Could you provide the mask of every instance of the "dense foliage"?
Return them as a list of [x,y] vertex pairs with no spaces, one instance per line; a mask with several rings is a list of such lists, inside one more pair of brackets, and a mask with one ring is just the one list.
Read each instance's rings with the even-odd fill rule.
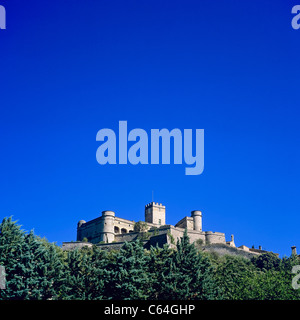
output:
[[6,289],[0,289],[0,300],[15,299],[89,300],[104,299],[146,299],[159,300],[168,299],[185,300],[192,299],[209,300],[216,299],[235,300],[258,299],[271,300],[275,299],[294,300],[300,300],[300,289],[292,288],[292,279],[296,276],[292,272],[293,266],[300,264],[300,259],[296,256],[279,259],[276,255],[269,253],[258,256],[250,260],[241,257],[231,256],[221,256],[202,252],[190,243],[186,232],[181,240],[177,242],[176,249],[171,249],[166,244],[163,248],[153,247],[149,250],[145,250],[139,240],[133,242],[125,243],[121,250],[108,252],[101,250],[97,247],[78,249],[66,252],[59,247],[37,236],[32,232],[26,233],[10,218],[5,218],[0,225],[0,265],[5,267],[6,277]]

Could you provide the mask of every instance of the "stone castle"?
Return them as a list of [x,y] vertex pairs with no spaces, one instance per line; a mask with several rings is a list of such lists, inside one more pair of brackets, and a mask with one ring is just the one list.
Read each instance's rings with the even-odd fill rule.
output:
[[225,234],[220,232],[202,231],[202,212],[197,210],[191,212],[191,217],[187,216],[177,222],[175,226],[166,224],[166,208],[162,204],[151,202],[145,206],[145,222],[137,222],[117,217],[113,211],[103,211],[101,216],[90,221],[80,220],[77,225],[77,242],[64,242],[62,246],[63,250],[69,250],[77,247],[97,245],[106,250],[119,249],[126,242],[135,240],[138,238],[142,240],[145,248],[158,245],[162,246],[166,243],[174,247],[177,242],[183,235],[186,229],[190,240],[205,251],[213,251],[220,254],[232,254],[241,255],[250,258],[255,255],[267,252],[260,247],[256,249],[244,246],[236,247],[234,241],[233,234],[230,241],[226,241]]

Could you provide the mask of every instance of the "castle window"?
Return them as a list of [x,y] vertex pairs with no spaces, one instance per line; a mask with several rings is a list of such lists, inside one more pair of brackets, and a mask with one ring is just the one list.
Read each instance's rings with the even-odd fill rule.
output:
[[161,219],[159,219],[159,225],[161,225]]
[[121,234],[126,234],[127,232],[128,231],[124,228],[121,229]]
[[114,227],[114,233],[119,234],[120,232],[120,231],[119,227]]

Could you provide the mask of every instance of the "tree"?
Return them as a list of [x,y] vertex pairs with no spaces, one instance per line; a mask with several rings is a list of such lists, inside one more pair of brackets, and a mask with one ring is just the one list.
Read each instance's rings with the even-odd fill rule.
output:
[[20,230],[20,227],[13,222],[11,217],[9,218],[4,218],[0,226],[0,265],[5,267],[6,277],[6,290],[0,290],[0,298],[4,300],[12,298],[18,298],[18,293],[16,293],[16,289],[19,292],[20,284],[19,284],[22,280],[22,275],[18,275],[17,271],[19,268],[19,258],[21,254],[22,250],[22,246],[24,239],[24,232]]
[[63,276],[63,266],[61,257],[53,245],[49,244],[45,245],[44,241],[34,235],[33,231],[28,234],[20,230],[20,227],[10,218],[5,218],[0,225],[0,265],[4,265],[6,272],[6,290],[0,290],[0,297],[3,299],[20,299],[24,300],[35,299],[54,299],[57,297]]
[[255,266],[261,270],[279,270],[280,264],[280,260],[274,253],[268,252],[260,255],[251,259],[251,261]]
[[248,299],[250,293],[253,288],[254,281],[251,285],[252,280],[256,275],[257,271],[253,264],[248,260],[242,257],[226,255],[217,262],[216,276],[216,280],[222,292],[223,299],[228,300],[241,300]]
[[164,295],[166,285],[165,281],[166,277],[169,273],[169,269],[172,253],[173,255],[173,250],[170,249],[168,244],[165,244],[162,249],[157,244],[155,247],[153,246],[150,247],[148,267],[148,272],[150,273],[151,283],[151,291],[149,297],[150,300],[154,300],[161,299]]
[[65,293],[62,299],[67,300],[98,300],[103,298],[104,290],[104,271],[108,263],[107,256],[107,252],[95,247],[77,249],[68,252],[66,260],[66,288]]
[[204,300],[220,298],[220,293],[216,283],[213,278],[214,274],[212,265],[208,258],[196,250],[194,244],[190,244],[186,229],[184,234],[180,241],[178,239],[176,249],[168,261],[168,266],[169,272],[165,275],[163,275],[163,279],[160,299],[184,300],[189,299],[199,299]]
[[148,226],[146,222],[142,221],[139,221],[135,223],[134,226],[134,231],[137,232],[146,232],[148,228]]
[[296,290],[292,288],[292,279],[294,275],[291,273],[293,265],[299,263],[292,257],[287,259],[285,258],[281,260],[275,254],[267,253],[254,258],[250,260],[241,257],[225,256],[217,262],[217,269],[216,278],[220,287],[222,288],[223,295],[223,299],[236,300],[285,300],[300,299],[300,290]]
[[105,279],[105,299],[132,300],[137,300],[135,299],[143,300],[148,298],[150,290],[149,282],[150,282],[149,272],[147,272],[147,265],[149,261],[149,255],[147,255],[140,240],[138,240],[131,242],[126,242],[120,250],[114,254],[113,259],[105,271],[104,277]]

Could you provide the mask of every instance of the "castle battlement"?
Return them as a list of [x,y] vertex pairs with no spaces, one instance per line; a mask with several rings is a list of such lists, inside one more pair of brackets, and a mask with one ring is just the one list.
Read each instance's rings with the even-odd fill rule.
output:
[[164,206],[160,203],[151,202],[151,203],[145,205],[146,208],[154,206],[165,208],[165,206]]

